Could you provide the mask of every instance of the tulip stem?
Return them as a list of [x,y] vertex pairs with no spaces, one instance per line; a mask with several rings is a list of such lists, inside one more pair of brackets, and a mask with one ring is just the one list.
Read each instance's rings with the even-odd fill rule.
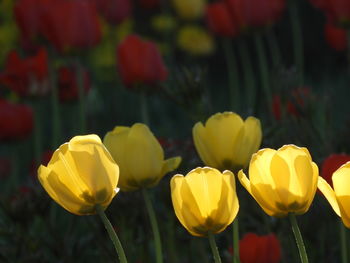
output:
[[347,242],[346,229],[343,224],[342,221],[339,221],[340,230],[341,246],[341,251],[342,263],[347,263],[348,261]]
[[289,0],[289,13],[292,29],[293,43],[295,64],[298,78],[298,83],[299,85],[303,85],[304,81],[304,60],[303,41],[302,32],[297,2],[299,2],[295,0]]
[[122,263],[127,263],[127,259],[124,252],[123,248],[119,239],[112,225],[106,215],[103,209],[100,205],[96,205],[96,210],[102,221],[111,239],[118,254],[119,260]]
[[258,56],[259,66],[263,91],[265,93],[266,101],[269,110],[271,110],[272,104],[272,97],[270,87],[269,73],[267,60],[266,57],[266,53],[264,49],[264,45],[261,34],[255,34],[254,39],[255,41],[255,45]]
[[271,55],[272,59],[272,62],[275,70],[276,69],[281,65],[281,52],[275,33],[271,27],[268,32],[267,39],[270,50]]
[[231,110],[236,111],[240,110],[239,100],[240,102],[239,85],[239,80],[237,66],[237,59],[234,51],[234,47],[230,38],[224,38],[223,41],[223,45],[227,67],[228,83],[229,90],[230,106]]
[[163,261],[162,251],[162,247],[159,230],[157,221],[154,209],[149,195],[146,189],[144,188],[143,187],[142,191],[146,206],[149,217],[153,232],[156,254],[156,262],[158,263],[162,263]]
[[140,92],[140,100],[141,116],[142,122],[148,126],[149,126],[149,121],[150,123],[148,109],[147,96],[144,92]]
[[80,133],[82,134],[86,134],[86,117],[84,89],[84,80],[83,71],[81,67],[80,63],[77,59],[76,66],[76,73],[78,89],[79,103],[79,107],[80,127]]
[[251,56],[250,58],[249,53],[246,42],[243,38],[242,40],[238,41],[238,46],[240,57],[241,62],[243,67],[243,74],[244,84],[246,92],[246,98],[249,116],[254,114],[255,102],[256,95],[255,88],[256,83],[255,82],[255,78],[251,61]]
[[305,247],[300,230],[294,213],[289,213],[289,217],[292,227],[292,228],[297,245],[299,252],[300,258],[302,263],[308,263],[308,259]]
[[239,253],[239,223],[238,218],[237,216],[235,220],[234,220],[232,225],[233,229],[233,263],[239,263],[240,260],[238,259],[240,258]]
[[58,92],[57,80],[55,72],[55,67],[54,69],[52,65],[50,68],[50,82],[52,89],[51,94],[52,112],[53,116],[52,121],[52,149],[56,149],[59,144],[60,140],[61,133],[61,129],[60,114]]
[[219,253],[215,240],[215,238],[213,234],[209,232],[208,235],[208,237],[210,245],[214,258],[215,263],[221,263],[221,259]]

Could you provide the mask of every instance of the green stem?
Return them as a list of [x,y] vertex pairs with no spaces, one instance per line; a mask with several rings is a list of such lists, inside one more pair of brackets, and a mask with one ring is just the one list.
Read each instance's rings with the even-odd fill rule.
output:
[[122,263],[127,263],[127,261],[123,248],[119,239],[112,225],[106,215],[103,209],[100,205],[96,205],[96,210],[102,221],[112,241],[117,252],[119,257],[119,261]]
[[86,118],[85,103],[84,84],[83,71],[79,61],[77,61],[76,64],[76,73],[78,89],[79,103],[79,109],[80,129],[80,133],[82,134],[86,134]]
[[149,195],[146,189],[142,189],[142,191],[147,210],[149,217],[151,225],[153,231],[154,239],[156,254],[156,262],[159,263],[163,262],[162,250],[162,246],[160,236],[158,225],[154,209]]
[[274,68],[278,68],[281,64],[281,52],[275,33],[272,28],[268,31],[267,40],[269,46],[270,52],[272,59],[272,61]]
[[348,64],[349,64],[348,67],[350,72],[350,31],[348,28],[347,33],[347,50]]
[[221,263],[221,259],[219,253],[215,240],[215,238],[213,234],[209,232],[208,235],[208,237],[210,245],[213,255],[215,263]]
[[302,263],[308,263],[308,259],[305,247],[300,230],[298,226],[296,218],[294,213],[289,213],[289,219],[291,223],[292,227],[292,228],[297,245],[299,252],[300,258]]
[[147,99],[147,95],[143,92],[141,90],[140,94],[141,118],[143,123],[149,126],[150,121],[149,119],[148,104]]
[[232,226],[233,230],[233,252],[234,250],[233,257],[233,263],[238,263],[240,262],[239,247],[239,223],[238,218],[237,216],[233,222]]
[[51,67],[50,68],[50,80],[52,89],[51,94],[52,114],[53,114],[52,123],[52,149],[56,149],[58,146],[60,142],[61,130],[60,113],[59,104],[58,91],[57,80],[55,72],[55,68]]
[[239,84],[239,80],[237,66],[237,59],[235,54],[233,45],[231,39],[227,38],[224,38],[222,42],[223,42],[223,45],[227,67],[228,82],[229,90],[230,106],[231,110],[236,111],[240,109],[239,101],[240,103]]
[[292,29],[293,40],[294,56],[294,61],[296,68],[298,77],[298,81],[299,85],[303,85],[304,81],[304,56],[303,43],[302,28],[301,26],[297,2],[299,1],[293,0],[289,0],[289,13]]
[[35,166],[36,166],[40,165],[41,161],[42,147],[42,143],[41,124],[42,124],[41,119],[41,111],[40,102],[36,101],[34,101],[32,105],[33,105],[34,111],[34,146],[35,162]]
[[348,263],[348,257],[347,244],[347,240],[346,229],[343,224],[342,221],[339,221],[340,232],[341,244],[341,253],[342,263]]
[[258,57],[259,62],[259,66],[261,78],[262,87],[265,94],[266,102],[268,106],[268,109],[271,110],[272,102],[272,96],[270,88],[270,84],[269,75],[268,65],[266,57],[266,53],[264,49],[264,46],[262,38],[260,34],[255,34],[254,38],[255,42],[255,45]]
[[251,62],[251,58],[248,50],[246,41],[243,39],[238,42],[238,46],[240,57],[241,62],[243,67],[243,74],[244,84],[246,92],[246,97],[248,112],[248,114],[252,114],[254,113],[255,103],[256,94],[255,89],[256,85],[255,80],[255,76],[253,71],[253,67]]

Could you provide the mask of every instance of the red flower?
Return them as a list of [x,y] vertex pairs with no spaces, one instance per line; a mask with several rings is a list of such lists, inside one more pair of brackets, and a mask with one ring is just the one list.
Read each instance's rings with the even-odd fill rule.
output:
[[125,20],[127,18],[131,16],[132,7],[131,2],[130,0],[95,0],[98,10],[108,23],[113,24],[118,24]]
[[5,70],[0,75],[0,84],[2,84],[21,96],[36,95],[44,95],[48,90],[48,85],[47,81],[48,73],[48,58],[47,53],[45,49],[40,49],[36,55],[28,57],[23,59],[19,57],[17,52],[15,51],[10,52],[7,58],[5,65]]
[[[70,101],[75,100],[78,98],[79,94],[78,77],[75,69],[66,67],[61,67],[58,71],[58,82],[59,98],[61,102],[66,102]],[[83,87],[85,94],[86,92],[87,94],[90,89],[90,81],[89,77],[88,72],[84,71],[81,73],[83,74],[82,79],[83,77]]]
[[118,67],[123,83],[128,87],[139,84],[144,84],[153,85],[160,81],[164,81],[167,77],[168,73],[161,56],[160,53],[155,44],[149,41],[143,40],[139,37],[135,35],[128,35],[120,44],[117,49],[117,55]]
[[347,48],[347,34],[346,30],[335,26],[330,23],[326,23],[324,28],[325,36],[327,42],[331,47],[337,51],[345,51]]
[[321,6],[320,7],[325,11],[327,16],[330,20],[333,24],[334,23],[344,26],[350,26],[350,1],[346,0],[324,0],[324,2],[321,2]]
[[241,263],[277,263],[281,261],[281,246],[279,241],[274,234],[259,236],[253,233],[246,233],[239,243],[240,259]]
[[350,161],[350,155],[344,154],[332,154],[323,161],[321,168],[321,175],[332,187],[333,185],[332,180],[332,176],[335,171],[342,165],[349,161]]
[[21,139],[29,135],[33,128],[33,114],[32,109],[25,105],[15,104],[10,103],[4,100],[0,100],[0,140],[10,140]]
[[214,33],[220,36],[231,37],[235,37],[238,33],[238,26],[229,10],[228,6],[226,2],[222,1],[223,2],[218,2],[210,4],[207,5],[206,14],[207,23],[210,30]]
[[231,11],[241,29],[261,27],[269,26],[279,19],[283,12],[285,7],[285,0],[225,0],[230,8]]

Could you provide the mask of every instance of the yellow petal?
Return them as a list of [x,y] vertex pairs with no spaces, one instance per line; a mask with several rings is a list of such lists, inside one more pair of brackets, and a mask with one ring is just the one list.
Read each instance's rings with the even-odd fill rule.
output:
[[321,191],[328,201],[337,215],[340,216],[340,212],[335,193],[331,187],[323,178],[319,176],[318,179],[318,189]]

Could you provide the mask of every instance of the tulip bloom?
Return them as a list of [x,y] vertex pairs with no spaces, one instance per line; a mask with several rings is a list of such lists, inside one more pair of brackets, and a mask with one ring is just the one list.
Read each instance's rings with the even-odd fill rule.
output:
[[175,10],[178,16],[184,19],[189,20],[197,19],[203,16],[205,9],[206,4],[206,0],[172,0],[172,3]]
[[281,260],[281,245],[279,241],[276,236],[277,235],[272,234],[266,235],[258,235],[254,233],[248,233],[243,236],[239,243],[240,259],[240,263],[279,263]]
[[238,198],[236,194],[235,181],[233,173],[227,170],[222,173],[218,170],[213,168],[207,167],[203,168],[199,167],[189,172],[186,176],[178,174],[171,179],[171,194],[173,206],[177,217],[183,226],[187,229],[189,233],[195,236],[207,236],[209,233],[214,234],[224,231],[227,226],[232,223],[238,212],[239,208]]
[[133,87],[133,85],[142,84],[153,85],[159,82],[166,80],[168,73],[161,56],[160,53],[155,44],[149,41],[143,40],[139,37],[135,35],[128,35],[119,45],[117,49],[117,55],[118,67],[123,83],[128,87]]
[[118,191],[117,186],[119,175],[119,169],[107,149],[106,149],[97,135],[75,136],[69,142],[61,145],[54,153],[47,166],[41,165],[38,170],[38,177],[40,182],[51,198],[64,208],[70,212],[77,215],[84,215],[95,214],[97,204],[104,209],[108,206]]
[[32,132],[33,128],[33,112],[31,108],[25,105],[17,104],[13,104],[5,100],[0,99],[0,140],[11,140],[22,139],[28,136]]
[[347,162],[334,172],[332,178],[333,185],[333,189],[322,177],[319,177],[318,182],[318,188],[323,194],[329,202],[336,214],[341,217],[344,224],[347,228],[350,228],[350,190],[349,186],[350,182],[350,162]]
[[238,114],[231,112],[225,112],[223,113],[218,113],[212,116],[206,121],[205,126],[200,122],[196,123],[192,131],[195,146],[200,157],[206,165],[222,170],[228,169],[234,172],[247,166],[252,155],[252,154],[258,150],[262,139],[262,132],[260,122],[259,120],[253,117],[248,117],[244,122]]
[[105,18],[107,22],[114,25],[119,24],[129,17],[131,16],[132,9],[132,5],[130,0],[96,0],[95,2],[98,10],[101,15]]
[[132,127],[116,126],[113,131],[108,132],[105,136],[103,141],[105,145],[110,152],[120,169],[120,175],[118,187],[123,191],[131,191],[147,187],[152,187],[158,184],[158,183],[166,173],[172,171],[178,167],[181,161],[181,157],[176,157],[164,160],[164,153],[160,144],[153,134],[146,125],[139,123],[135,123]]
[[325,26],[324,30],[325,38],[330,47],[337,51],[345,51],[347,48],[347,32],[345,29],[341,28],[335,26],[330,23],[326,23]]
[[36,55],[25,58],[20,58],[17,52],[15,51],[10,52],[7,58],[5,66],[5,70],[0,74],[0,84],[4,85],[20,96],[39,95],[45,95],[48,91],[49,87],[47,82],[48,74],[48,57],[47,53],[45,49],[40,49]]
[[309,151],[305,148],[301,148],[294,145],[285,145],[277,150],[267,148],[258,151],[251,159],[249,169],[249,180],[241,169],[238,176],[241,183],[254,198],[265,212],[270,216],[281,217],[287,216],[290,213],[303,214],[309,209],[315,194],[317,188],[318,168],[316,164],[312,161]]
[[238,33],[238,28],[237,24],[232,15],[226,2],[222,1],[223,2],[218,2],[212,3],[207,5],[206,12],[206,18],[209,29],[215,34],[226,37],[233,37],[237,35]]

